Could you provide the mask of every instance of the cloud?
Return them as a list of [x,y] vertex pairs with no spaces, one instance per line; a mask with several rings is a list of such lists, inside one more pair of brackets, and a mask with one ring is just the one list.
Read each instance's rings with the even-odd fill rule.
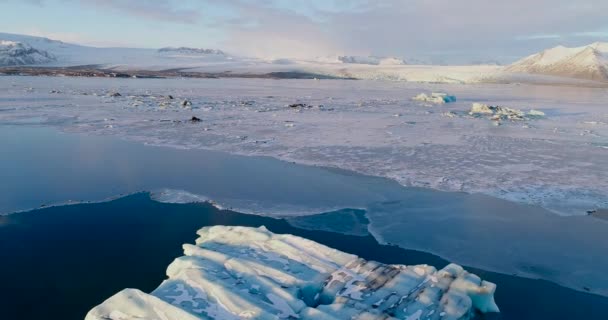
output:
[[48,38],[49,39],[58,40],[63,42],[84,45],[98,47],[128,47],[132,44],[126,41],[115,40],[109,41],[94,39],[84,34],[75,32],[57,32],[42,30],[38,28],[30,28],[23,30],[19,30],[19,34]]
[[518,36],[514,39],[524,41],[530,40],[549,39],[559,39],[563,37],[561,35],[553,34],[532,34],[534,35],[530,35]]
[[[513,0],[509,1],[459,0],[413,0],[357,1],[357,5],[343,12],[318,5],[313,1],[306,1],[311,7],[305,13],[284,8],[269,0],[254,3],[246,0],[228,0],[240,13],[246,25],[230,25],[224,26],[229,33],[227,45],[249,52],[291,52],[318,55],[336,53],[369,54],[404,56],[429,55],[442,59],[459,61],[497,57],[512,59],[553,44],[579,44],[571,34],[605,28],[608,24],[605,14],[608,10],[608,0],[588,0],[573,2],[569,0]],[[331,8],[345,6],[353,2],[334,0]],[[522,37],[535,38],[542,41],[522,43]],[[539,35],[554,35],[540,39]]]
[[[99,9],[104,9],[154,21],[159,21],[188,24],[192,24],[198,22],[202,16],[200,11],[196,8],[188,8],[178,4],[183,1],[159,0],[71,0],[59,0],[65,5],[69,5],[74,2],[80,3],[81,5],[90,6]],[[49,0],[21,0],[33,5],[45,6]]]
[[[499,1],[476,0],[247,0],[55,0],[70,3],[77,1],[86,6],[124,13],[137,19],[191,25],[190,37],[204,28],[218,30],[223,36],[222,46],[229,50],[266,57],[306,57],[339,54],[370,54],[403,57],[429,57],[436,62],[464,63],[474,60],[512,60],[553,45],[582,45],[584,41],[606,40],[607,21],[608,0],[521,0]],[[25,0],[34,4],[46,0]]]
[[142,1],[132,0],[80,0],[81,2],[89,5],[93,5],[97,7],[104,7],[120,11],[135,16],[153,20],[190,24],[195,23],[201,19],[201,13],[195,9],[182,8],[177,5],[179,1],[159,0]]

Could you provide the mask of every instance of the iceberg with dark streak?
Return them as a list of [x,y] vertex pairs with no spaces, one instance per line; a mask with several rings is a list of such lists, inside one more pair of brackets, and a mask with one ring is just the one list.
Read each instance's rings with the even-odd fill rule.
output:
[[471,319],[476,312],[499,312],[493,297],[496,285],[485,281],[452,263],[439,271],[428,265],[409,266],[384,264],[363,259],[296,236],[273,234],[263,227],[256,228],[215,226],[201,229],[195,245],[184,244],[184,254],[169,265],[167,272],[168,279],[149,295],[135,289],[124,289],[87,313],[86,320],[167,319],[408,319]]

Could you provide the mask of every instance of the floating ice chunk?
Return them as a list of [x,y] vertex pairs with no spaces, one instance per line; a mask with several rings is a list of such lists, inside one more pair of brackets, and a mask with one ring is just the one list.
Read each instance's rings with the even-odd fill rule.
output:
[[545,115],[545,113],[541,111],[533,109],[531,109],[527,114],[528,117],[544,117]]
[[526,120],[543,117],[546,115],[543,112],[533,109],[526,113],[521,110],[502,106],[493,106],[485,104],[479,103],[473,103],[473,104],[469,112],[470,115],[475,116],[483,116],[487,115],[492,117],[490,119],[495,121],[506,120]]
[[361,259],[353,255],[338,251],[309,240],[290,235],[273,234],[263,227],[257,228],[213,226],[201,229],[195,245],[184,245],[184,256],[178,258],[168,267],[166,280],[149,295],[134,289],[123,290],[90,311],[86,320],[167,319],[321,319],[348,319],[354,317],[358,319],[424,319],[436,314],[445,319],[470,319],[476,310],[482,312],[498,312],[493,296],[496,286],[483,280],[452,263],[438,272],[434,267],[423,265],[418,266],[390,265]]
[[428,95],[424,93],[419,94],[412,99],[416,101],[429,102],[439,104],[455,102],[456,101],[456,97],[452,95],[449,95],[445,93],[439,93],[435,92]]
[[480,103],[473,103],[473,104],[469,113],[470,115],[489,114],[493,114],[494,112],[488,105]]

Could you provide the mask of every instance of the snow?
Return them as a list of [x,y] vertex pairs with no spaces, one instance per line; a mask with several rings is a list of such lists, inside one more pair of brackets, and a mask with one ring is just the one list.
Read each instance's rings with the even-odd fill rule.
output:
[[267,319],[344,319],[356,315],[365,315],[367,319],[384,319],[388,316],[397,319],[408,319],[442,313],[444,319],[471,319],[474,310],[482,312],[499,312],[494,300],[495,285],[465,271],[459,266],[451,264],[439,271],[429,266],[387,265],[362,259],[296,236],[273,234],[263,227],[257,228],[213,226],[199,230],[196,245],[184,244],[184,256],[175,259],[167,269],[167,279],[149,295],[135,289],[125,289],[91,310],[84,319],[91,320],[111,319],[122,320],[139,318],[154,319],[240,319],[244,318]]

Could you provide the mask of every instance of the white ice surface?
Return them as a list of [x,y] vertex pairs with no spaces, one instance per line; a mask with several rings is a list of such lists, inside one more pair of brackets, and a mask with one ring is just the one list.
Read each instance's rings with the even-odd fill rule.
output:
[[127,289],[118,293],[90,311],[85,320],[170,319],[385,319],[390,315],[391,319],[410,319],[442,314],[442,319],[471,319],[475,310],[482,312],[497,312],[498,308],[494,301],[495,285],[465,271],[459,265],[451,264],[439,271],[429,266],[386,265],[361,259],[297,236],[273,234],[264,228],[255,228],[214,226],[201,229],[195,245],[184,244],[184,256],[177,258],[167,269],[168,279],[149,295],[135,289]]

